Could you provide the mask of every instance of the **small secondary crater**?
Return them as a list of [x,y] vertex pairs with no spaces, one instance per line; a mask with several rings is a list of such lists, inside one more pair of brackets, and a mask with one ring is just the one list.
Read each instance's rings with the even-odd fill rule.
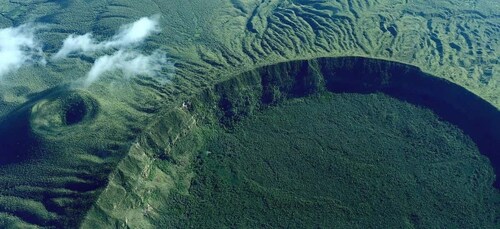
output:
[[87,122],[94,119],[99,110],[99,106],[97,102],[88,92],[82,91],[65,91],[65,92],[54,95],[40,101],[35,105],[33,107],[31,111],[31,124],[34,131],[39,131],[59,133],[66,127],[77,125]]
[[76,124],[80,122],[85,118],[88,113],[88,105],[82,97],[77,95],[71,95],[68,99],[67,97],[63,103],[62,113],[63,111],[62,119],[63,117],[63,123],[67,125],[72,125]]

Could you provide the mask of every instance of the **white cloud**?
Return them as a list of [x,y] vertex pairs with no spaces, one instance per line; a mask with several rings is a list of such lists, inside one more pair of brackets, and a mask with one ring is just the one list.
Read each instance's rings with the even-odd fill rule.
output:
[[8,73],[16,70],[26,64],[40,63],[45,65],[45,60],[43,56],[41,45],[35,40],[34,35],[36,28],[30,25],[21,25],[23,26],[0,29],[0,77],[1,77]]
[[98,80],[100,76],[108,72],[120,71],[127,77],[131,77],[135,75],[142,75],[153,76],[158,74],[163,68],[172,66],[170,65],[164,52],[157,51],[150,55],[145,55],[132,51],[126,51],[120,50],[111,55],[106,55],[98,58],[87,75],[87,77],[84,83],[86,87]]
[[98,49],[99,48],[99,44],[98,44],[93,40],[92,35],[93,34],[88,33],[87,34],[79,36],[71,35],[66,38],[63,43],[63,47],[52,57],[55,59],[59,59],[67,57],[70,53],[77,52],[92,52]]
[[107,48],[121,47],[141,43],[148,37],[154,33],[160,32],[159,19],[161,18],[158,16],[153,16],[151,17],[144,17],[133,23],[125,25],[120,28],[120,32],[113,37],[111,41],[104,42],[104,46]]
[[[132,23],[120,27],[116,34],[109,39],[99,42],[89,33],[82,35],[70,35],[64,40],[62,48],[53,56],[55,60],[68,57],[71,53],[82,54],[94,54],[97,58],[83,83],[85,86],[89,86],[103,75],[109,72],[120,72],[127,78],[137,75],[144,75],[151,76],[158,75],[162,70],[174,67],[167,59],[165,52],[157,51],[150,55],[146,55],[136,49],[144,42],[148,37],[155,33],[160,33],[160,28],[159,21],[160,17],[158,15],[150,17],[144,17]],[[109,53],[111,49],[113,54],[101,56],[104,53]]]
[[160,16],[154,16],[150,17],[144,17],[133,23],[122,26],[119,30],[117,34],[112,37],[112,39],[106,41],[98,42],[93,38],[91,32],[84,35],[71,35],[64,40],[62,48],[54,55],[53,59],[59,59],[67,57],[70,53],[89,53],[97,51],[102,51],[117,48],[119,49],[140,44],[148,37],[154,33],[160,32],[159,20]]

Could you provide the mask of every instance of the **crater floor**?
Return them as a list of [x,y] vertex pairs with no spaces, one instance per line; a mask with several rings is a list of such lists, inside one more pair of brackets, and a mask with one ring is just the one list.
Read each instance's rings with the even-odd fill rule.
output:
[[[194,161],[206,140],[199,133],[203,127],[228,128],[270,106],[278,105],[287,100],[324,91],[343,93],[382,93],[432,110],[442,119],[450,122],[471,138],[480,152],[488,158],[496,175],[500,169],[500,114],[500,67],[498,58],[500,51],[500,5],[497,0],[456,0],[438,1],[416,0],[163,0],[5,0],[0,2],[0,29],[30,24],[36,27],[33,36],[40,48],[35,60],[0,78],[0,227],[97,228],[110,226],[140,228],[151,228],[172,193],[189,194],[192,181],[196,177]],[[119,71],[109,71],[88,88],[74,88],[75,83],[84,80],[100,56],[114,53],[114,50],[83,54],[76,53],[59,62],[52,59],[68,36],[91,33],[95,41],[105,41],[112,38],[125,25],[147,16],[158,18],[160,30],[133,49],[140,53],[149,53],[154,50],[165,52],[171,64],[153,76],[128,76]],[[498,180],[488,180],[491,190],[500,187]],[[426,217],[409,217],[410,223]]]
[[303,228],[312,226],[321,228],[340,227],[356,228],[377,227],[403,228],[410,227],[437,228],[441,227],[492,228],[497,227],[495,213],[499,210],[497,205],[500,195],[488,185],[493,176],[489,161],[481,154],[471,139],[458,128],[442,120],[429,109],[418,107],[382,94],[328,93],[305,98],[291,100],[245,119],[228,129],[208,127],[202,133],[207,142],[200,149],[193,165],[196,174],[191,183],[188,194],[172,193],[171,198],[159,211],[158,226],[165,225],[169,227],[218,228],[232,227],[241,228]]

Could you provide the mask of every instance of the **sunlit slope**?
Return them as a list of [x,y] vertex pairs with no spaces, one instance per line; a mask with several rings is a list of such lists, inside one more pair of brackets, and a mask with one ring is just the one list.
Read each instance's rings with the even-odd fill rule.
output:
[[[191,91],[193,86],[205,85],[212,80],[221,80],[220,72],[237,71],[257,65],[264,65],[291,59],[302,59],[308,57],[357,55],[389,59],[412,64],[420,67],[425,71],[457,83],[471,90],[495,104],[499,105],[498,90],[498,71],[500,7],[495,1],[448,1],[444,2],[412,1],[283,1],[273,0],[253,1],[249,0],[205,1],[164,1],[144,0],[140,2],[123,0],[93,1],[70,0],[66,1],[42,1],[30,4],[5,3],[2,25],[7,26],[33,21],[46,24],[50,28],[40,34],[49,39],[46,43],[46,50],[55,51],[61,45],[61,41],[70,33],[82,34],[91,31],[98,37],[109,35],[121,25],[143,16],[161,14],[163,31],[147,45],[166,49],[177,63],[178,89],[183,92]],[[79,72],[69,77],[82,77],[92,59],[83,58],[70,65],[83,65]],[[58,76],[43,77],[47,87],[57,83],[49,80],[55,77],[63,80],[68,78]],[[40,90],[43,86],[31,86],[35,90]],[[27,73],[18,73],[21,78]]]
[[[232,131],[232,126],[260,114],[259,112],[289,99],[315,94],[322,91],[365,93],[382,92],[407,102],[413,103],[420,107],[428,107],[443,120],[448,121],[457,126],[473,140],[483,155],[476,154],[483,164],[481,171],[463,172],[471,176],[474,195],[480,195],[476,190],[484,190],[492,195],[491,203],[495,203],[496,190],[492,186],[495,179],[490,166],[498,171],[500,161],[497,153],[499,138],[500,117],[498,109],[486,102],[480,102],[476,96],[462,88],[443,80],[424,74],[414,67],[395,63],[371,59],[357,58],[326,58],[303,61],[294,61],[258,68],[238,75],[231,79],[204,90],[199,95],[183,100],[189,105],[185,107],[178,105],[169,110],[163,110],[160,114],[137,139],[124,160],[120,162],[117,168],[110,176],[108,185],[87,215],[83,223],[83,228],[93,228],[110,224],[143,228],[164,223],[175,223],[178,219],[169,217],[183,213],[186,209],[182,207],[191,196],[193,178],[204,174],[195,174],[198,158],[204,154],[204,147],[210,139],[210,134],[203,133],[204,129],[218,129],[222,126]],[[486,176],[476,177],[474,173],[480,173]],[[460,160],[461,156],[455,155],[454,160]],[[300,115],[307,117],[308,113],[300,112]],[[176,205],[175,209],[170,209],[170,204]],[[463,184],[454,180],[453,185]],[[489,210],[496,212],[492,204]],[[410,132],[421,133],[419,129]],[[441,157],[440,152],[433,156]],[[455,170],[449,166],[446,170]],[[167,215],[161,211],[170,211]],[[286,133],[292,131],[285,128]]]
[[[183,133],[174,131],[179,119],[188,127],[196,123],[180,111],[180,118],[162,120],[165,112],[179,106],[187,96],[197,94],[201,87],[209,86],[260,66],[296,59],[305,59],[324,56],[342,56],[355,55],[381,58],[412,64],[434,75],[454,82],[472,91],[500,108],[499,64],[500,40],[500,5],[495,1],[264,1],[223,0],[174,1],[152,0],[129,1],[119,0],[64,0],[38,1],[3,1],[0,5],[0,26],[5,27],[31,22],[43,25],[38,34],[48,55],[57,52],[67,35],[91,32],[100,40],[109,37],[122,25],[153,14],[161,14],[162,32],[149,40],[142,48],[146,50],[162,49],[168,52],[177,67],[171,84],[161,85],[150,79],[142,77],[126,80],[119,74],[109,74],[86,91],[100,106],[95,118],[70,127],[55,125],[47,125],[41,130],[31,125],[26,132],[35,132],[40,148],[46,147],[44,152],[58,152],[50,155],[64,155],[64,160],[54,156],[55,165],[51,161],[22,163],[16,170],[28,172],[3,177],[5,185],[22,187],[13,189],[4,189],[1,201],[3,222],[22,222],[36,224],[48,224],[66,219],[73,209],[92,204],[101,189],[110,190],[115,187],[121,190],[115,198],[127,197],[130,205],[124,204],[125,208],[131,215],[143,217],[142,209],[133,208],[142,198],[135,188],[144,186],[139,174],[154,161],[150,153],[164,150],[162,144],[140,152],[135,148],[146,136],[139,134],[146,128],[165,122],[165,128],[173,128],[172,132],[160,134],[148,129],[159,141],[165,138],[172,142]],[[31,112],[33,106],[49,105],[60,101],[61,97],[35,93],[58,86],[65,85],[85,77],[97,57],[76,55],[69,59],[56,63],[49,62],[46,66],[29,66],[7,76],[0,88],[0,114],[3,120],[17,114],[16,109]],[[172,178],[166,178],[156,169],[156,184],[172,182],[182,187],[190,181],[189,159],[185,157],[186,162],[179,165],[183,171]],[[118,210],[100,214],[89,216],[92,220],[124,223],[127,217]],[[114,169],[124,156],[141,152],[142,157],[127,158],[132,165],[118,167],[114,173],[111,184],[106,188],[107,173]],[[50,117],[59,111],[49,106],[32,116],[25,117],[23,126],[40,115]],[[71,184],[91,184],[86,193],[74,193]],[[69,211],[61,213],[46,206],[51,204],[57,209],[69,205]],[[36,183],[20,179],[30,177],[44,182]],[[77,223],[79,216],[66,222]],[[48,186],[50,196],[42,195]],[[132,182],[125,190],[121,187]],[[32,167],[32,163],[38,163],[38,167]],[[5,214],[25,215],[18,217]],[[172,184],[164,186],[167,190]],[[12,208],[13,204],[21,207]],[[147,222],[138,220],[134,223]]]
[[[258,65],[274,63],[288,59],[300,59],[306,57],[358,55],[389,59],[412,64],[420,67],[425,71],[464,86],[498,105],[498,80],[500,68],[498,62],[500,39],[500,21],[498,4],[493,1],[449,1],[445,2],[411,1],[257,1],[235,1],[218,12],[213,14],[206,24],[198,24],[199,28],[209,32],[195,33],[193,36],[195,45],[181,51],[180,55],[194,51],[202,61],[196,64],[223,69],[237,69],[241,65]],[[197,60],[190,57],[191,61]]]
[[[193,21],[197,31],[191,31],[190,36],[194,44],[185,49],[183,44],[179,53],[173,50],[172,55],[196,54],[197,58],[180,58],[195,61],[199,58],[202,62],[195,64],[208,64],[207,68],[216,67],[222,69],[244,65],[263,65],[289,59],[320,56],[335,56],[356,55],[376,57],[395,60],[416,65],[431,73],[462,85],[493,101],[498,104],[498,95],[491,92],[498,91],[498,66],[500,10],[498,4],[492,1],[475,2],[451,1],[446,3],[417,1],[383,1],[371,3],[367,1],[263,1],[259,4],[255,1],[231,1],[232,5],[213,9],[221,12],[217,14],[208,7],[210,14],[205,10],[193,7],[194,11],[200,13],[187,21]],[[176,26],[172,31],[168,30],[166,33],[176,33]],[[197,6],[207,5],[200,2]]]

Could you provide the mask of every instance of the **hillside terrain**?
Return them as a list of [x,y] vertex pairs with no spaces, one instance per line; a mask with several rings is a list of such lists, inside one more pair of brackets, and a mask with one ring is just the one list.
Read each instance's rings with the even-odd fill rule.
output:
[[[222,133],[233,126],[250,125],[247,117],[264,115],[275,106],[291,103],[298,97],[320,94],[326,90],[335,97],[340,93],[384,93],[413,105],[426,107],[465,133],[467,143],[475,142],[470,151],[478,161],[473,188],[481,189],[475,194],[486,193],[493,215],[481,215],[498,224],[498,196],[493,172],[500,168],[498,152],[500,93],[500,5],[496,0],[438,1],[416,0],[340,0],[336,1],[280,0],[142,0],[138,1],[126,0],[9,0],[0,2],[0,29],[31,24],[43,50],[39,57],[45,60],[26,65],[0,77],[0,227],[91,227],[109,225],[137,228],[156,227],[162,207],[152,203],[168,203],[176,195],[188,195],[192,181],[199,179],[196,170],[211,169],[192,165],[198,153],[210,145],[203,133],[218,130]],[[107,72],[87,88],[76,84],[86,77],[102,55],[112,56],[117,48],[81,54],[72,54],[61,60],[53,58],[69,36],[91,33],[98,42],[115,38],[122,27],[143,17],[158,18],[160,30],[135,47],[140,54],[166,53],[169,67],[161,68],[155,75],[143,74],[129,77],[119,71]],[[334,72],[354,71],[359,68],[363,76],[352,82],[347,77],[335,82]],[[392,86],[419,95],[399,94],[390,90]],[[274,80],[265,85],[266,76]],[[451,110],[439,109],[443,103]]]

